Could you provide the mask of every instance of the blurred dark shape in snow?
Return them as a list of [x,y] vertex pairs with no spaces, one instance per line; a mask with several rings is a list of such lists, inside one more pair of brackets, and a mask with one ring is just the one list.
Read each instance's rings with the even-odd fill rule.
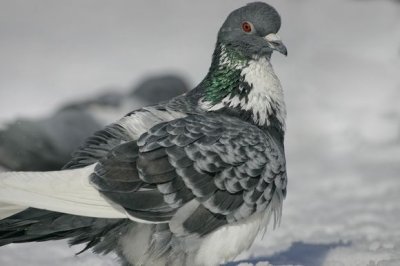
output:
[[127,93],[122,93],[111,91],[92,99],[67,104],[51,116],[37,120],[19,119],[7,126],[4,130],[0,131],[0,165],[11,170],[24,171],[43,171],[58,170],[69,161],[72,152],[89,136],[106,125],[119,119],[129,112],[146,105],[153,104],[170,99],[187,91],[189,86],[179,77],[171,75],[149,77]]

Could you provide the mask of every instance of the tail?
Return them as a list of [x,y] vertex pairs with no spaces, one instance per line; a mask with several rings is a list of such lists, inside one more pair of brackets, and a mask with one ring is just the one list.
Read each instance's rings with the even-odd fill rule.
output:
[[127,219],[118,219],[126,217],[124,211],[120,211],[102,197],[99,193],[89,182],[89,177],[93,170],[94,164],[80,169],[46,172],[6,172],[0,173],[0,246],[12,243],[21,243],[25,242],[55,240],[67,238],[71,238],[70,244],[76,244],[87,243],[86,247],[83,251],[93,247],[95,252],[106,253],[114,250],[119,237],[132,226],[132,222]]
[[21,212],[5,219],[0,220],[0,246],[14,243],[35,242],[39,242],[51,240],[58,240],[68,238],[71,245],[80,244],[86,244],[86,246],[81,252],[93,247],[93,252],[105,254],[116,250],[120,236],[126,233],[134,224],[127,219],[105,219],[79,216],[37,209],[29,208]]
[[26,207],[4,203],[0,202],[0,220],[1,220],[8,217],[20,212],[26,209]]
[[94,169],[94,164],[83,168],[69,170],[46,172],[8,172],[0,173],[0,217],[4,217],[29,207],[76,215],[104,218],[126,218],[125,211],[102,197],[98,191],[89,183],[89,178]]
[[[92,248],[94,252],[104,254],[115,251],[127,265],[133,261],[139,261],[141,265],[163,265],[159,262],[169,258],[171,251],[172,235],[167,224],[138,224],[126,218],[125,212],[120,210],[104,199],[94,187],[89,184],[89,177],[94,168],[94,164],[83,168],[51,172],[12,172],[0,173],[0,212],[6,216],[27,207],[32,207],[1,220],[0,221],[0,246],[12,243],[36,242],[69,238],[71,245],[87,243],[85,247],[81,252]],[[175,263],[170,265],[179,265]]]

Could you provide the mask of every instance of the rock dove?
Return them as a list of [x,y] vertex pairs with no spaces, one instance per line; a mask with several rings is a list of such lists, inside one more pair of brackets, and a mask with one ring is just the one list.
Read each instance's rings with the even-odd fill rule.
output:
[[192,90],[167,102],[139,109],[94,134],[74,155],[63,171],[37,172],[8,172],[0,174],[0,202],[4,203],[3,217],[28,207],[0,222],[0,245],[12,243],[70,238],[71,245],[85,243],[97,253],[117,252],[123,265],[218,265],[234,258],[241,252],[249,248],[259,232],[265,230],[270,220],[279,224],[287,182],[284,146],[285,118],[286,114],[282,88],[269,60],[274,50],[287,55],[286,48],[277,34],[282,22],[276,9],[265,3],[255,2],[233,11],[227,18],[219,31],[210,69],[199,85]]
[[19,119],[11,124],[5,129],[0,131],[0,165],[10,170],[21,171],[44,171],[59,170],[71,159],[71,155],[84,141],[88,137],[105,126],[113,122],[132,110],[151,104],[155,104],[170,99],[187,91],[187,85],[180,77],[173,75],[161,75],[147,78],[132,90],[129,94],[125,94],[112,91],[99,96],[94,99],[71,103],[63,107],[50,117],[35,120]]

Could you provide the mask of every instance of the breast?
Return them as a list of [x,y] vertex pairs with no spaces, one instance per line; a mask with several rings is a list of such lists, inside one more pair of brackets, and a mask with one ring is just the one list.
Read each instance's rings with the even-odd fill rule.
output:
[[284,128],[286,116],[286,107],[285,107],[283,90],[280,82],[274,71],[270,62],[265,58],[257,58],[259,59],[250,60],[246,66],[240,72],[241,80],[251,88],[245,98],[243,95],[233,94],[228,95],[215,105],[207,101],[200,101],[198,106],[207,111],[216,111],[225,108],[239,109],[250,113],[254,123],[261,126],[269,125],[271,116],[275,116]]
[[286,107],[285,107],[283,90],[279,79],[275,73],[270,62],[265,58],[258,58],[260,59],[250,61],[247,67],[242,70],[241,74],[244,78],[244,81],[248,83],[252,88],[248,96],[248,100],[243,108],[247,110],[252,110],[253,114],[253,118],[257,124],[268,124],[268,117],[275,112],[279,121],[283,124],[286,117]]

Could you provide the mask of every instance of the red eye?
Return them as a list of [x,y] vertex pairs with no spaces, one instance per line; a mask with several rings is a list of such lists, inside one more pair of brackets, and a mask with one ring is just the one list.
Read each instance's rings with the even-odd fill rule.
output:
[[242,23],[242,30],[247,33],[248,33],[252,32],[253,28],[253,25],[249,22],[246,21]]

